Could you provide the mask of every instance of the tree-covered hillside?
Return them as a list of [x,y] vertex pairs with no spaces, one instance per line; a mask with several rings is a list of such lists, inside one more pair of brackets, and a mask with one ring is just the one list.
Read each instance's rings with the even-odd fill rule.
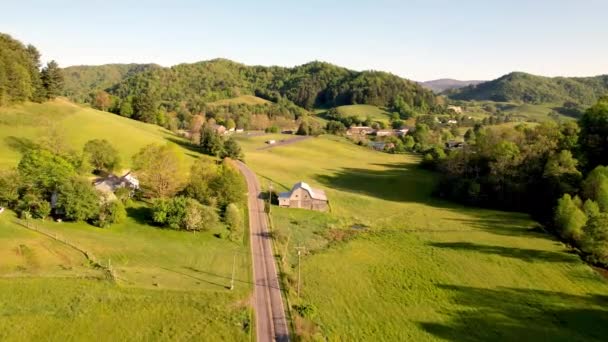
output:
[[91,98],[91,93],[96,90],[101,90],[106,89],[120,82],[127,77],[154,67],[152,64],[109,64],[97,66],[73,66],[62,69],[65,77],[64,95],[69,97],[73,100],[79,102],[88,102]]
[[487,100],[503,102],[521,102],[534,104],[547,103],[556,103],[573,102],[586,105],[590,105],[596,102],[599,97],[608,93],[608,75],[589,77],[556,77],[552,78],[533,75],[520,72],[513,72],[495,80],[451,91],[449,95],[452,99],[465,100]]
[[[292,68],[278,67],[249,66],[223,59],[216,59],[197,63],[177,65],[169,68],[159,67],[150,67],[140,72],[133,72],[112,86],[107,83],[69,79],[83,74],[66,71],[65,75],[71,85],[78,85],[81,94],[95,93],[104,90],[111,96],[115,113],[121,113],[121,107],[134,117],[147,122],[155,122],[159,111],[178,112],[186,110],[191,113],[204,112],[206,104],[219,100],[245,95],[254,95],[285,106],[295,105],[308,109],[362,103],[380,106],[387,106],[399,96],[413,107],[426,111],[433,110],[437,107],[436,95],[413,82],[385,72],[369,71],[357,72],[323,62],[313,62]],[[107,66],[88,67],[87,74],[105,82],[116,76],[102,76],[106,69],[117,75],[121,72]],[[83,101],[82,97],[73,99]]]
[[32,101],[41,102],[48,99],[51,99],[59,95],[63,86],[63,77],[60,69],[55,61],[50,61],[44,68],[40,69],[40,52],[32,45],[26,45],[6,34],[0,33],[0,106],[27,101]]

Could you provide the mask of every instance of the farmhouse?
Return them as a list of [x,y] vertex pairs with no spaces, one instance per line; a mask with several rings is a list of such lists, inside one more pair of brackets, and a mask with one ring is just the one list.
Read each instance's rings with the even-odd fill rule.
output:
[[212,124],[211,127],[217,134],[222,135],[226,133],[226,127],[222,125],[214,124]]
[[346,132],[346,134],[350,136],[353,135],[366,135],[371,134],[375,131],[371,127],[363,126],[354,126],[349,128]]
[[328,201],[325,192],[319,189],[314,189],[304,182],[300,182],[295,184],[289,192],[280,193],[278,197],[280,207],[298,208],[321,211],[326,211],[328,208]]
[[396,134],[397,133],[393,130],[388,129],[385,129],[381,130],[377,130],[375,134],[380,137],[381,136],[392,136]]
[[452,111],[455,113],[461,114],[463,111],[462,107],[458,106],[450,105],[447,108],[447,110]]
[[131,172],[127,172],[126,174],[121,177],[111,174],[105,177],[96,179],[94,182],[94,185],[97,190],[105,194],[109,194],[115,192],[119,188],[125,187],[130,189],[135,190],[139,189],[139,181]]

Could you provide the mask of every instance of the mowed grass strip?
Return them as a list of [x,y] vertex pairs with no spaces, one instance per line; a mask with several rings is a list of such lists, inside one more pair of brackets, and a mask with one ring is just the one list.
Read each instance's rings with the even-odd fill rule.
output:
[[[279,238],[277,249],[280,254],[287,251],[288,278],[292,303],[316,306],[316,315],[310,318],[317,326],[296,322],[298,332],[308,339],[320,334],[329,340],[447,340],[466,341],[557,340],[567,341],[600,340],[607,334],[608,312],[608,286],[605,280],[577,256],[569,253],[565,246],[537,228],[537,224],[525,215],[460,206],[431,197],[438,176],[417,167],[418,157],[413,155],[393,155],[371,151],[336,137],[324,136],[265,151],[250,150],[263,138],[252,138],[246,143],[248,164],[258,173],[264,184],[272,180],[275,189],[282,190],[301,180],[326,190],[332,209],[330,213],[314,213],[296,209],[273,208],[273,219]],[[295,246],[307,246],[308,252],[302,259],[302,297],[298,299],[294,290],[297,278]]]

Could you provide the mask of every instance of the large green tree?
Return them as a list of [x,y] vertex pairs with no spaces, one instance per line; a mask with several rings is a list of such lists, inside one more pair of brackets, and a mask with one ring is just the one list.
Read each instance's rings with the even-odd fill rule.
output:
[[142,187],[147,193],[153,197],[158,198],[168,197],[176,193],[182,185],[183,181],[183,173],[181,167],[182,164],[181,159],[174,146],[170,145],[156,145],[152,144],[142,148],[133,158],[134,167],[136,174],[140,179]]
[[96,169],[94,170],[111,172],[119,166],[120,162],[120,156],[118,152],[111,144],[111,143],[104,139],[94,139],[88,141],[84,146],[84,153],[88,156],[90,164]]
[[62,94],[64,82],[64,77],[62,71],[55,60],[48,62],[46,66],[42,69],[41,73],[41,77],[42,83],[45,93],[46,99],[53,99]]
[[99,213],[100,207],[100,199],[99,195],[88,180],[80,178],[72,178],[59,185],[57,199],[57,210],[63,214],[67,220],[84,221],[96,218]]
[[581,127],[580,140],[581,150],[586,158],[585,159],[587,170],[591,170],[598,165],[608,165],[608,96],[601,98],[596,104],[588,109],[578,121]]

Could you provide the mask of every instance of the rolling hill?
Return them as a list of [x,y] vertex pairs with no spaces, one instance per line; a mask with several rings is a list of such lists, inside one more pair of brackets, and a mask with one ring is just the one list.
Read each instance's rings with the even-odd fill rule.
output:
[[[169,110],[174,110],[180,103],[185,102],[192,108],[201,104],[244,95],[256,95],[277,103],[281,98],[292,102],[301,107],[308,109],[360,103],[385,106],[398,95],[402,97],[413,106],[434,106],[436,102],[435,95],[416,83],[389,73],[376,71],[355,71],[327,63],[317,61],[290,68],[282,67],[249,66],[224,59],[216,59],[188,64],[181,64],[166,68],[158,67],[133,66],[134,71],[129,74],[128,66],[87,66],[73,67],[65,69],[66,84],[78,86],[80,96],[103,88],[123,101],[130,96],[139,97],[144,93],[154,97]],[[71,96],[73,91],[69,90],[66,95]]]
[[[137,202],[127,208],[128,217],[125,221],[103,229],[81,222],[56,222],[50,219],[22,221],[9,209],[0,214],[0,340],[37,340],[42,336],[48,341],[93,340],[103,336],[103,340],[216,340],[241,341],[250,339],[250,309],[247,302],[251,292],[248,246],[215,237],[221,230],[206,231],[195,234],[157,227],[149,224],[149,209],[145,203]],[[125,169],[130,166],[132,155],[147,144],[173,144],[183,159],[182,168],[186,171],[193,159],[206,157],[191,149],[182,146],[180,139],[163,128],[74,104],[64,99],[39,104],[27,102],[19,105],[0,108],[0,169],[14,168],[20,160],[20,152],[35,144],[48,142],[48,138],[63,142],[68,149],[81,150],[85,142],[91,139],[107,139],[120,153]],[[235,291],[226,290],[235,266]],[[103,270],[112,267],[113,277]],[[93,255],[98,265],[91,262]]]
[[441,79],[433,80],[429,81],[419,82],[422,86],[431,90],[437,93],[441,93],[447,90],[462,88],[471,85],[477,85],[486,81],[473,80],[469,81],[465,81],[443,78],[445,79]]
[[590,105],[596,102],[599,97],[608,94],[608,75],[604,75],[592,77],[557,77],[551,78],[519,72],[514,72],[491,81],[452,90],[447,93],[450,98],[458,100],[487,100],[499,102],[517,102],[535,104],[573,102],[584,105]]
[[[604,324],[608,313],[605,307],[608,285],[604,278],[550,235],[535,228],[537,224],[526,215],[468,207],[440,200],[431,196],[437,180],[437,174],[419,168],[419,157],[412,154],[390,154],[376,152],[336,136],[322,136],[271,149],[258,150],[267,139],[285,139],[282,135],[239,138],[246,152],[248,165],[260,176],[264,185],[271,183],[277,193],[286,190],[299,180],[326,191],[331,207],[329,214],[273,206],[271,213],[279,258],[282,262],[289,301],[293,308],[295,329],[305,340],[468,341],[505,341],[528,340],[577,341],[602,340],[608,331]],[[301,262],[301,295],[297,296],[298,264],[297,246],[305,246]]]

